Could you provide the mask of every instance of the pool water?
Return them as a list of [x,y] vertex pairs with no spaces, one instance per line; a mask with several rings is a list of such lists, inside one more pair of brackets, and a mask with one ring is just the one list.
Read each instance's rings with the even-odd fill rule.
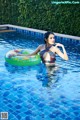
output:
[[6,63],[4,58],[6,53],[10,50],[20,48],[29,49],[27,50],[31,52],[35,50],[38,45],[43,43],[43,40],[39,39],[39,40],[31,36],[26,36],[22,34],[15,32],[13,32],[9,33],[1,33],[0,36],[0,112],[8,112],[9,120],[80,120],[80,60],[79,55],[80,57],[80,52],[72,49],[73,48],[69,45],[65,45],[65,47],[68,53],[69,57],[69,61],[65,61],[61,59],[61,58],[57,56],[56,59],[57,69],[51,68],[46,68],[42,63],[38,65],[34,66],[19,67],[10,65]]

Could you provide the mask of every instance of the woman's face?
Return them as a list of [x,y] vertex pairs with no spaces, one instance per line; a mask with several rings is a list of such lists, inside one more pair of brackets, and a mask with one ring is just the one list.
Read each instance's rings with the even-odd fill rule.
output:
[[54,44],[55,43],[55,39],[53,34],[50,34],[47,40],[47,43],[50,44]]

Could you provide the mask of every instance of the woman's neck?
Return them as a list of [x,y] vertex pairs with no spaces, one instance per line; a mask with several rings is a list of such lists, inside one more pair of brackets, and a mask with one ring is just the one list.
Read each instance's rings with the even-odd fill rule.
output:
[[49,47],[53,45],[48,43],[47,42],[46,47]]

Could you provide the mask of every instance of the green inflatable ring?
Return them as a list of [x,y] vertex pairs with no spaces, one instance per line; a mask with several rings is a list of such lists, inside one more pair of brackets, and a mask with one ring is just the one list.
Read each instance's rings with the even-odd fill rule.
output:
[[[5,57],[5,61],[10,64],[12,65],[19,66],[31,66],[36,65],[40,63],[41,63],[41,59],[39,54],[32,56],[28,58],[27,59],[25,55],[30,54],[26,49],[18,49],[16,50],[12,50],[7,53]],[[21,54],[24,56],[19,56],[16,54]]]

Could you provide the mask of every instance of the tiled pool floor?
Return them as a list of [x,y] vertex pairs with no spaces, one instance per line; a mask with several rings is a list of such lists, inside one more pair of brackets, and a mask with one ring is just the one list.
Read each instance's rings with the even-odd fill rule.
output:
[[0,84],[0,112],[8,112],[9,118],[9,120],[80,120],[80,72],[79,67],[80,69],[79,53],[75,53],[71,51],[68,50],[69,60],[68,62],[63,60],[58,57],[57,58],[57,64],[59,65],[59,69],[57,71],[53,72],[54,69],[48,71],[44,65],[42,64],[32,67],[20,67],[12,66],[6,63],[4,57],[7,52],[12,49],[21,48],[25,48],[33,50],[35,49],[37,45],[41,43],[41,41],[36,41],[36,45],[34,39],[26,38],[21,35],[20,36],[20,37],[13,33],[12,32],[10,36],[6,34],[0,34]]

